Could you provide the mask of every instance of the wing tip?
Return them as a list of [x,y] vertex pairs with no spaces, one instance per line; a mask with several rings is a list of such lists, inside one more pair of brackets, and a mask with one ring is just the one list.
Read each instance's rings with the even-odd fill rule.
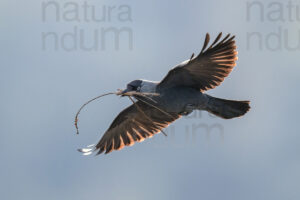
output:
[[225,46],[235,39],[235,35],[231,35],[229,32],[221,41],[219,41],[224,33],[220,32],[219,33],[216,38],[211,45],[207,48],[208,45],[210,40],[210,34],[208,33],[206,33],[204,43],[202,48],[200,52],[197,57],[198,57],[202,54],[213,48],[219,46],[217,47],[223,48],[220,46],[225,45]]
[[95,144],[90,144],[92,145],[89,145],[85,148],[80,148],[76,150],[81,153],[82,153],[82,155],[86,156],[92,154],[95,149]]
[[81,154],[82,152],[82,155],[86,156],[92,154],[93,153],[93,149],[91,148],[80,148],[76,150],[79,151]]

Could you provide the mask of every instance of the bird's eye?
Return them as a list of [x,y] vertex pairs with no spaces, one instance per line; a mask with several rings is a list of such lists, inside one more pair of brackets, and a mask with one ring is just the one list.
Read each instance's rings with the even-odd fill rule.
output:
[[132,85],[127,85],[127,88],[132,91],[137,89],[137,87]]

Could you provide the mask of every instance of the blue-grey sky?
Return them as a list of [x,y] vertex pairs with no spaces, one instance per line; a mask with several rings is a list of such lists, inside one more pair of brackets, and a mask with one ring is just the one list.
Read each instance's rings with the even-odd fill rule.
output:
[[[0,132],[0,194],[1,199],[52,199],[110,199],[114,200],[125,199],[151,199],[260,200],[300,199],[300,170],[299,100],[300,5],[299,1],[278,2],[274,1],[219,0],[205,1],[157,1],[110,0],[68,1],[32,1],[5,0],[0,2],[0,59],[0,89],[1,93]],[[165,131],[170,134],[167,138],[160,134],[134,146],[108,155],[83,157],[76,149],[97,142],[116,115],[131,103],[128,99],[111,96],[89,105],[80,115],[80,135],[75,135],[74,116],[83,102],[99,94],[125,87],[127,82],[138,78],[161,80],[170,68],[200,51],[206,33],[210,32],[212,39],[220,32],[235,34],[239,55],[236,67],[222,85],[208,93],[215,96],[230,99],[251,100],[251,110],[244,117],[231,120],[218,119],[204,112],[194,113],[191,117],[180,119]],[[115,48],[115,40],[112,30],[123,31],[119,38],[119,48]],[[96,49],[84,50],[82,44],[89,46],[97,45]],[[206,131],[205,126],[213,129]]]

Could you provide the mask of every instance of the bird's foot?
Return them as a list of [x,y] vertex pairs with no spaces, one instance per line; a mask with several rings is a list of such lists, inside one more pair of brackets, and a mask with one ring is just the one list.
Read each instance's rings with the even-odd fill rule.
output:
[[194,108],[195,110],[195,105],[191,104],[187,104],[185,107],[184,111],[183,111],[178,114],[186,116],[190,114],[192,111],[193,113]]

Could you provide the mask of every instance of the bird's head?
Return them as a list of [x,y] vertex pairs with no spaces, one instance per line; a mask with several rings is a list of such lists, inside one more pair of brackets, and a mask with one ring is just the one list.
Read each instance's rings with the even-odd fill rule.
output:
[[144,81],[141,80],[133,80],[135,81],[130,81],[132,82],[128,83],[126,89],[122,91],[122,94],[124,94],[128,92],[134,91],[136,92],[140,92],[142,86],[142,82]]

